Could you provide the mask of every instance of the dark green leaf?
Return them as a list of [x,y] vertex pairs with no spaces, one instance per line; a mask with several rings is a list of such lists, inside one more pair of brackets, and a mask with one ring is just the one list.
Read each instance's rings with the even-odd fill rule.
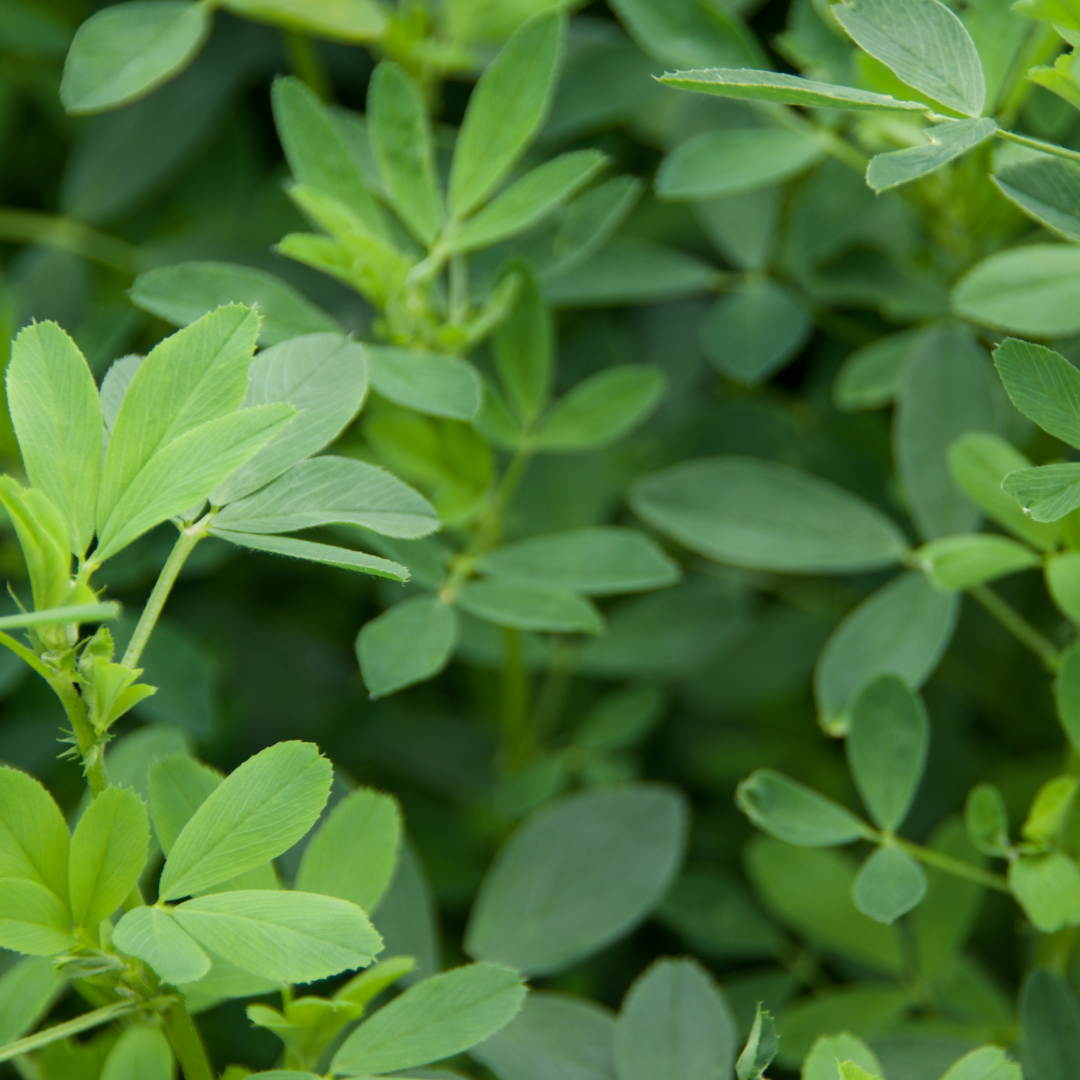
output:
[[1009,337],[995,350],[994,360],[1009,397],[1019,410],[1052,435],[1074,446],[1080,447],[1080,372],[1061,355],[1048,348]]
[[833,400],[838,409],[846,412],[880,408],[892,402],[899,384],[903,367],[913,343],[918,340],[918,331],[906,330],[879,338],[849,354],[839,369],[833,384]]
[[1019,1015],[1025,1076],[1031,1080],[1071,1080],[1080,1068],[1080,1011],[1073,993],[1061,975],[1038,965],[1025,978],[1020,994]]
[[603,634],[604,622],[599,612],[589,600],[570,589],[510,580],[490,579],[471,582],[465,585],[457,599],[458,606],[469,614],[501,626],[523,630],[538,630],[565,633]]
[[991,178],[1002,193],[1030,217],[1071,240],[1080,241],[1080,166],[1060,158],[1041,156],[1034,159],[1016,162],[998,168]]
[[388,560],[350,549],[308,541],[289,536],[278,536],[215,528],[208,530],[213,535],[248,550],[281,555],[402,582],[409,580],[408,568]]
[[853,885],[853,900],[860,911],[879,922],[890,924],[916,906],[925,896],[927,884],[925,875],[920,865],[909,855],[894,845],[886,845],[876,849],[862,866]]
[[762,768],[740,783],[736,795],[737,806],[759,827],[787,843],[812,847],[846,844],[867,835],[868,827],[848,810],[810,788],[773,770]]
[[416,596],[397,604],[365,625],[358,635],[356,649],[365,683],[372,698],[378,698],[435,676],[445,667],[454,651],[458,637],[458,619],[453,607],[434,596]]
[[988,118],[950,121],[938,124],[927,130],[927,144],[878,155],[871,160],[867,173],[867,183],[878,193],[886,191],[923,177],[950,163],[991,138],[997,130],[996,122]]
[[372,387],[378,394],[396,403],[426,414],[460,420],[473,420],[480,408],[483,396],[482,380],[474,367],[466,361],[448,355],[382,346],[369,346],[366,350]]

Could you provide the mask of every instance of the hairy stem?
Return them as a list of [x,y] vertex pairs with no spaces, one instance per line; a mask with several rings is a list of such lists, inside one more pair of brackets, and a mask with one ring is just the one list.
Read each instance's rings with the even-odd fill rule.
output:
[[121,662],[124,666],[132,668],[136,666],[154,628],[176,579],[186,560],[196,545],[206,534],[206,528],[211,515],[207,515],[198,522],[181,530],[180,534],[155,584]]
[[927,865],[962,878],[969,880],[984,887],[1008,894],[1012,894],[1007,881],[1004,877],[943,853],[900,838],[895,838],[895,843],[907,853]]
[[201,1037],[183,1002],[175,1002],[163,1015],[163,1021],[166,1033],[182,1071],[185,1080],[214,1080],[214,1072]]
[[[133,1012],[139,1007],[135,1003],[118,1002],[81,1015],[69,1021],[53,1026],[0,1047],[0,1063],[33,1051],[65,1038],[91,1029]],[[213,1080],[212,1075],[207,1072],[206,1076]]]
[[1007,630],[1044,662],[1045,666],[1054,673],[1060,668],[1061,654],[1055,646],[1007,603],[985,585],[979,585],[968,590],[973,597]]

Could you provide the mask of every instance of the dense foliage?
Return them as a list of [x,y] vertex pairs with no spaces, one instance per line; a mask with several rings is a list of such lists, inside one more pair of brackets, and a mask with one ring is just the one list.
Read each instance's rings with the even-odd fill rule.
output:
[[1065,0],[596,0],[144,0],[101,7],[84,0],[0,0],[0,337],[6,363],[0,561],[10,586],[0,640],[0,1071],[33,1080],[238,1080],[246,1075],[529,1080],[1076,1080],[1080,1058],[1080,348],[1080,3]]

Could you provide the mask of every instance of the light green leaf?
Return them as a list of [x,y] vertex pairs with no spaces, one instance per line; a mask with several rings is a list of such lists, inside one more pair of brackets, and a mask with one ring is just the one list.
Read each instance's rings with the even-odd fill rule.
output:
[[99,11],[84,23],[76,34],[66,61],[60,92],[63,103],[69,113],[80,114],[100,112],[123,105],[145,95],[181,71],[195,56],[208,36],[211,28],[210,11],[201,4],[165,0],[161,2],[138,2],[118,4]]
[[931,542],[916,551],[914,555],[918,565],[940,589],[963,590],[1038,565],[1041,561],[1039,556],[1029,548],[1005,537],[982,534],[948,536]]
[[111,364],[102,380],[99,394],[106,435],[110,434],[128,387],[135,373],[145,358],[137,354],[130,354],[115,361]]
[[862,798],[874,821],[882,830],[894,832],[905,820],[923,774],[929,739],[929,722],[922,702],[900,677],[886,672],[875,677],[860,689],[850,706],[850,720],[846,743],[846,751],[853,778]]
[[312,743],[293,741],[273,745],[248,759],[222,782],[201,804],[175,841],[160,881],[159,894],[164,901],[192,895],[253,868],[282,853],[305,834],[318,817],[328,797],[333,768]]
[[101,1080],[173,1080],[174,1070],[173,1056],[168,1039],[160,1027],[132,1026],[122,1033],[108,1054],[101,1072]]
[[997,129],[996,123],[988,118],[949,121],[934,126],[926,130],[927,144],[877,155],[870,162],[867,173],[867,183],[877,192],[887,191],[930,174],[948,164],[993,137]]
[[599,634],[603,633],[604,623],[601,614],[588,599],[569,589],[498,579],[468,582],[459,593],[456,604],[469,614],[497,625],[523,630]]
[[1080,242],[1080,166],[1070,161],[1048,156],[1041,156],[1036,158],[1012,163],[999,167],[991,179],[1002,193],[1031,218],[1071,240]]
[[845,412],[883,408],[893,400],[900,382],[902,370],[913,344],[919,337],[918,330],[905,330],[878,338],[848,355],[838,371],[833,384],[832,397],[837,408]]
[[315,6],[307,0],[222,0],[225,9],[244,18],[267,23],[314,36],[351,43],[377,39],[385,33],[388,23],[388,15],[385,8],[374,0],[320,0]]
[[710,69],[668,72],[658,80],[676,88],[724,97],[807,107],[838,108],[852,110],[901,110],[926,111],[926,104],[898,99],[891,96],[771,71],[714,68]]
[[269,533],[288,532],[331,524],[354,525],[394,537],[415,538],[427,535],[439,528],[438,516],[428,502],[412,488],[381,468],[352,459],[326,455],[300,462],[265,488],[222,509],[214,519],[214,526],[236,532]]
[[854,1062],[850,1061],[845,1061],[838,1064],[839,1080],[881,1080],[881,1077],[877,1075],[872,1075]]
[[959,18],[937,0],[847,0],[833,9],[832,14],[859,46],[888,67],[904,82],[956,112],[974,117],[982,112],[987,92],[980,58],[973,41]]
[[1056,464],[1018,470],[1007,475],[1001,485],[1003,492],[1014,500],[1025,516],[1038,523],[1053,523],[1066,516],[1080,505],[1080,466],[1073,464]]
[[715,302],[700,324],[699,337],[703,350],[714,368],[737,382],[753,386],[765,381],[782,368],[801,351],[812,331],[812,320],[802,305],[796,302],[784,287],[769,279],[749,283]]
[[247,972],[279,983],[306,983],[369,965],[383,943],[360,907],[338,898],[307,893],[276,890],[242,890],[201,897],[181,903],[172,913],[178,924],[208,951]]
[[131,288],[130,297],[135,305],[177,326],[186,326],[223,305],[234,303],[255,309],[261,317],[258,341],[265,347],[275,345],[301,335],[323,333],[341,333],[341,326],[334,318],[317,307],[285,281],[267,272],[249,267],[217,262],[186,262],[151,270],[139,275]]
[[150,766],[148,775],[150,811],[156,836],[164,854],[168,856],[179,835],[200,805],[222,783],[223,775],[215,769],[189,756],[175,755],[158,759]]
[[357,637],[356,649],[365,683],[373,700],[435,676],[446,666],[457,644],[459,628],[457,615],[453,607],[434,596],[417,596],[397,604],[364,626]]
[[893,845],[885,845],[876,849],[861,867],[853,885],[853,899],[856,907],[863,913],[879,922],[890,924],[916,906],[924,898],[927,887],[926,878],[921,866],[910,855]]
[[675,790],[652,784],[629,784],[566,797],[533,812],[506,843],[481,885],[466,931],[466,951],[476,958],[505,962],[532,976],[557,972],[625,935],[659,902],[681,864],[687,824],[685,801]]
[[486,200],[511,170],[540,128],[548,112],[561,62],[564,17],[559,13],[553,12],[533,18],[516,31],[493,62],[487,67],[473,91],[458,135],[449,180],[449,205],[452,216],[458,220],[472,212]]
[[995,351],[994,360],[1003,383],[1014,405],[1046,431],[1071,445],[1080,446],[1080,372],[1061,355],[1048,348],[1008,337]]
[[1039,244],[1015,248],[992,255],[977,264],[957,283],[952,292],[952,306],[956,313],[977,323],[1011,333],[1037,337],[1066,337],[1080,332],[1080,247],[1062,244]]
[[907,547],[899,528],[877,510],[829,482],[785,465],[749,458],[727,456],[687,461],[640,479],[631,488],[630,503],[637,514],[654,527],[694,551],[737,566],[800,573],[840,573],[883,567],[897,562]]
[[109,787],[95,797],[81,817],[72,837],[69,860],[69,883],[71,907],[75,925],[96,933],[99,923],[113,913],[138,882],[149,852],[150,823],[143,801],[132,788]]
[[1007,809],[1000,791],[995,785],[983,783],[972,788],[965,803],[964,820],[967,835],[974,847],[981,853],[995,857],[1005,857],[1010,847]]
[[1031,515],[1025,514],[1014,498],[1002,490],[1003,482],[1009,474],[1030,468],[1030,461],[1001,437],[987,433],[971,433],[963,436],[950,446],[948,453],[949,468],[952,478],[988,517],[1019,538],[1042,551],[1052,551],[1058,546],[1060,530],[1056,525],[1035,521]]
[[368,912],[374,911],[390,886],[397,864],[402,834],[402,814],[396,799],[367,788],[359,788],[337,803],[326,820],[313,835],[305,850],[294,886],[301,891],[335,896],[352,902]]
[[496,330],[492,339],[492,349],[498,378],[511,413],[521,424],[531,424],[548,402],[553,372],[554,330],[552,316],[533,274],[523,265],[516,268],[520,281],[517,299],[509,316]]
[[851,611],[837,626],[821,654],[814,672],[814,687],[821,726],[832,735],[844,735],[848,724],[847,710],[853,695],[875,675],[892,672],[917,691],[934,670],[952,636],[959,608],[957,594],[943,592],[931,586],[922,573],[913,571],[898,576]]
[[0,878],[25,878],[45,886],[59,897],[66,898],[68,894],[68,859],[69,835],[63,816],[49,792],[35,779],[23,772],[7,766],[0,766]]
[[1075,622],[1080,622],[1080,552],[1070,551],[1052,555],[1047,559],[1045,573],[1046,582],[1051,596],[1062,613]]
[[228,415],[241,406],[248,381],[248,369],[255,347],[259,321],[255,312],[238,305],[230,305],[206,315],[156,345],[131,379],[114,423],[104,461],[96,513],[99,540],[115,508],[154,454],[201,425]]
[[677,564],[667,557],[659,546],[644,534],[632,529],[610,526],[599,526],[518,541],[497,548],[480,557],[476,567],[483,573],[506,579],[533,583],[595,595],[640,591],[674,584],[680,577]]
[[119,499],[100,532],[93,558],[102,563],[153,526],[203,502],[217,485],[279,435],[296,415],[287,405],[264,405],[241,410],[208,422],[172,441],[148,460]]
[[815,1043],[803,1063],[799,1080],[837,1080],[837,1067],[842,1062],[853,1061],[868,1072],[880,1074],[884,1072],[876,1055],[862,1040],[847,1032],[842,1032],[836,1035],[820,1037]]
[[766,61],[753,34],[731,10],[733,5],[703,7],[692,0],[669,0],[661,4],[653,0],[615,0],[613,6],[621,21],[642,49],[662,63],[682,67],[761,67]]
[[868,827],[848,810],[810,788],[772,769],[759,769],[739,784],[736,794],[736,804],[758,827],[790,844],[813,847],[845,844],[868,835]]
[[782,182],[805,172],[824,158],[824,151],[813,138],[781,127],[736,128],[700,133],[679,146],[664,159],[656,178],[656,191],[660,198],[672,201],[700,200],[745,193]]
[[81,557],[85,553],[94,533],[94,513],[100,477],[103,434],[102,412],[92,374],[77,346],[55,322],[34,323],[22,330],[14,341],[6,376],[7,400],[26,471],[31,483],[53,502],[65,520],[71,553]]
[[736,1063],[735,1072],[737,1080],[762,1080],[764,1072],[776,1057],[779,1047],[779,1040],[773,1016],[758,1003],[753,1024],[746,1044]]
[[1056,851],[1047,854],[1023,855],[1009,864],[1008,880],[1011,891],[1033,926],[1042,933],[1053,933],[1066,927],[1080,925],[1080,871],[1075,860],[1062,852]]
[[358,414],[366,397],[368,377],[365,347],[337,334],[322,333],[299,337],[259,353],[249,366],[249,382],[243,404],[245,408],[282,402],[298,412],[282,433],[216,488],[209,497],[212,505],[222,505],[246,496],[282,474],[285,470],[332,443]]
[[370,141],[389,202],[415,237],[430,248],[445,224],[445,210],[435,171],[434,145],[423,97],[412,80],[398,64],[386,60],[376,68],[369,85],[367,113]]
[[522,232],[538,223],[565,202],[600,171],[608,161],[604,154],[596,150],[583,150],[562,155],[531,170],[498,195],[492,202],[465,223],[450,241],[450,250],[458,252],[467,252],[490,246]]
[[332,1069],[346,1076],[362,1076],[417,1067],[458,1054],[482,1041],[510,1022],[520,1009],[527,992],[517,971],[495,964],[480,962],[436,975],[414,986],[372,1016],[351,1034],[333,1058]]
[[941,1080],[1023,1080],[1020,1066],[1008,1058],[1004,1050],[995,1046],[984,1046],[971,1051],[950,1067]]
[[481,407],[483,396],[482,381],[477,370],[469,362],[448,355],[383,346],[368,346],[366,351],[372,388],[385,399],[426,414],[460,420],[473,420]]
[[63,980],[56,972],[50,958],[29,958],[16,961],[0,977],[0,1046],[4,1046],[26,1034],[41,1020],[64,985]]
[[112,933],[112,942],[118,949],[145,962],[168,984],[175,985],[193,982],[205,976],[210,970],[210,960],[195,941],[179,926],[167,908],[141,906],[132,909],[123,916]]
[[23,878],[2,878],[0,882],[0,947],[30,955],[53,956],[66,951],[75,944],[72,934],[71,916],[66,905],[56,894],[37,882]]
[[64,516],[42,492],[32,488],[24,488],[9,476],[0,476],[0,500],[17,535],[29,576],[35,609],[39,612],[64,604],[72,592],[71,571],[70,535]]
[[303,540],[294,537],[259,534],[212,527],[208,530],[210,534],[248,550],[291,557],[401,582],[409,581],[409,571],[407,567],[391,561],[350,549]]
[[736,1027],[727,998],[708,972],[694,960],[686,958],[677,960],[661,959],[654,962],[632,985],[624,1001],[615,1029],[615,1059],[619,1080],[682,1080],[687,1077],[718,1078],[729,1076],[736,1052]]
[[615,365],[578,383],[554,405],[540,423],[535,437],[537,448],[548,453],[571,453],[600,448],[622,438],[647,419],[658,406],[667,389],[667,380],[659,368],[648,365]]

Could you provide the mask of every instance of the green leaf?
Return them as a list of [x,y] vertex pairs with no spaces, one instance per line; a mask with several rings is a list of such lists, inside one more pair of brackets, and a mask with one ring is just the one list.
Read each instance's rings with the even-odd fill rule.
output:
[[646,535],[633,529],[610,526],[598,526],[517,541],[483,554],[476,564],[481,572],[502,578],[571,590],[591,595],[600,595],[647,590],[674,584],[680,577],[678,566]]
[[1000,791],[995,785],[984,783],[972,787],[965,804],[964,819],[967,835],[974,847],[981,853],[995,857],[1005,857],[1010,847],[1007,809]]
[[772,1015],[758,1003],[753,1024],[746,1044],[735,1065],[736,1080],[761,1080],[765,1071],[776,1057],[779,1047],[779,1038]]
[[1075,622],[1080,622],[1080,552],[1073,551],[1049,556],[1046,563],[1045,576],[1050,595],[1062,613]]
[[502,579],[490,579],[469,582],[461,589],[456,602],[461,609],[471,615],[497,625],[516,629],[572,633],[602,634],[604,629],[603,617],[588,599],[569,589]]
[[1056,706],[1059,721],[1069,741],[1074,748],[1080,748],[1080,648],[1072,646],[1062,652],[1061,663],[1053,686]]
[[274,534],[333,524],[346,524],[370,529],[389,536],[411,538],[428,535],[439,527],[438,517],[428,502],[413,489],[383,469],[353,459],[327,455],[299,462],[265,488],[222,509],[214,519],[215,527],[237,532]]
[[699,336],[703,350],[715,369],[739,383],[754,386],[766,380],[780,370],[802,350],[812,331],[813,323],[803,306],[795,301],[784,287],[769,279],[749,283],[715,302],[700,324]]
[[66,905],[56,894],[33,880],[12,877],[0,879],[0,947],[31,955],[52,956],[64,952],[75,944],[71,929],[71,917]]
[[930,726],[923,704],[902,679],[892,674],[881,674],[867,682],[858,693],[850,707],[850,724],[846,742],[848,760],[856,786],[875,823],[886,832],[895,831],[905,820],[925,768]]
[[63,515],[43,493],[33,488],[23,489],[12,477],[0,476],[0,499],[15,530],[27,569],[35,607],[40,612],[50,610],[65,603],[72,591],[71,570],[70,535]]
[[851,1061],[846,1061],[838,1064],[839,1080],[881,1080],[880,1076],[871,1074],[855,1063]]
[[566,797],[532,813],[507,842],[482,883],[466,932],[466,951],[476,958],[508,963],[529,975],[553,974],[627,934],[662,898],[681,862],[687,822],[684,801],[674,790],[651,784],[630,784]]
[[333,896],[348,900],[369,912],[375,911],[390,885],[397,865],[402,833],[402,815],[396,799],[366,788],[359,788],[337,803],[326,820],[313,835],[304,852],[296,879],[296,888],[302,891]]
[[481,205],[509,173],[539,130],[548,112],[561,62],[564,16],[551,12],[529,20],[511,36],[505,47],[487,67],[473,91],[458,135],[449,178],[449,205],[452,216],[459,220]]
[[879,922],[890,924],[920,903],[927,891],[926,876],[918,862],[900,848],[890,844],[877,848],[861,867],[853,885],[853,900],[858,910]]
[[612,1080],[615,1076],[612,1054],[614,1018],[609,1010],[579,996],[531,989],[521,1010],[509,1024],[470,1051],[470,1056],[489,1068],[504,1080]]
[[47,1012],[63,986],[63,981],[56,972],[50,958],[26,958],[11,964],[0,977],[0,1046],[5,1046],[33,1029]]
[[145,95],[178,73],[191,62],[209,35],[211,24],[210,11],[201,4],[165,0],[161,2],[138,2],[119,4],[97,12],[81,26],[75,36],[65,64],[60,94],[68,113],[82,114],[99,112],[126,104]]
[[247,972],[279,983],[306,983],[369,965],[383,943],[360,907],[338,898],[307,893],[276,890],[242,890],[195,898],[180,905],[171,912],[179,925],[208,951]]
[[941,1080],[1023,1080],[1020,1066],[1008,1058],[1004,1050],[994,1046],[984,1046],[971,1051],[950,1067]]
[[384,346],[367,346],[366,351],[372,388],[384,398],[424,414],[460,420],[473,420],[479,412],[483,398],[482,380],[473,365],[466,361],[448,355]]
[[243,404],[247,408],[270,404],[287,404],[298,412],[282,433],[216,488],[210,495],[212,505],[222,505],[246,496],[284,473],[288,468],[332,443],[358,414],[364,402],[368,386],[367,351],[361,345],[339,335],[326,333],[302,336],[259,353],[249,366],[249,381]]
[[624,1001],[615,1029],[615,1059],[619,1080],[681,1080],[686,1077],[727,1077],[730,1073],[736,1050],[735,1022],[726,998],[709,973],[697,962],[689,958],[676,960],[662,959],[654,962],[632,985]]
[[291,30],[349,43],[367,41],[381,37],[386,31],[389,17],[385,9],[373,0],[321,0],[314,6],[305,0],[222,0],[225,9],[244,18],[265,22]]
[[1027,518],[1036,523],[1051,524],[1064,518],[1080,505],[1080,466],[1073,464],[1054,464],[1032,468],[1025,468],[1007,475],[1002,482],[1001,489],[1008,496]]
[[832,14],[858,45],[889,68],[904,82],[956,112],[974,117],[982,112],[986,94],[985,80],[978,52],[962,22],[940,0],[847,0],[833,9]]
[[554,405],[540,423],[535,436],[536,447],[548,453],[569,453],[598,449],[622,438],[646,420],[657,408],[667,389],[667,381],[661,369],[648,365],[615,365],[578,383]]
[[941,538],[923,546],[913,554],[917,564],[937,587],[947,590],[963,590],[1039,565],[1041,561],[1040,556],[1027,547],[1004,537],[982,534],[968,534]]
[[273,745],[248,759],[222,782],[202,803],[177,838],[165,866],[159,886],[159,895],[164,901],[189,896],[253,868],[282,853],[305,834],[318,817],[328,797],[333,768],[312,743],[293,741]]
[[409,580],[408,568],[397,563],[350,549],[308,541],[292,537],[259,534],[212,527],[207,531],[211,534],[247,550],[281,555],[402,582]]
[[313,304],[288,283],[270,273],[249,267],[217,262],[186,262],[151,270],[139,275],[131,288],[130,297],[135,305],[177,326],[186,326],[223,305],[234,303],[255,309],[261,317],[258,340],[266,348],[302,335],[322,333],[341,333],[341,327],[337,320]]
[[997,168],[991,179],[1002,193],[1031,218],[1069,239],[1080,242],[1080,166],[1057,157],[1041,156],[1033,159],[1011,163]]
[[168,1039],[160,1027],[132,1026],[122,1033],[110,1051],[101,1072],[101,1080],[173,1080],[174,1068],[173,1056]]
[[148,778],[150,811],[156,836],[164,854],[168,856],[182,830],[205,799],[221,784],[223,777],[217,770],[189,756],[175,755],[158,759],[149,767]]
[[948,452],[949,471],[953,479],[986,516],[1027,543],[1043,551],[1053,551],[1058,545],[1060,531],[1056,525],[1038,522],[1023,511],[1014,498],[1002,490],[1003,481],[1011,473],[1030,468],[1029,460],[1001,437],[987,433],[968,433],[952,444]]
[[467,252],[490,246],[516,235],[537,224],[565,202],[599,172],[607,162],[607,157],[597,150],[583,150],[561,155],[531,170],[515,182],[464,224],[460,231],[453,235],[450,241],[450,251]]
[[1008,876],[1009,887],[1025,914],[1040,933],[1053,933],[1064,928],[1080,925],[1080,871],[1075,860],[1059,851],[1046,854],[1022,855],[1009,865]]
[[892,96],[771,71],[713,68],[670,72],[659,77],[660,82],[681,89],[723,97],[806,107],[840,108],[850,110],[897,110],[926,111],[926,105],[918,102],[899,100]]
[[878,338],[869,344],[857,349],[846,357],[835,377],[832,394],[834,403],[841,411],[850,412],[882,408],[893,400],[900,382],[902,369],[913,344],[919,337],[918,330],[905,330]]
[[71,605],[42,610],[37,610],[0,618],[0,629],[9,629],[31,627],[45,627],[61,625],[73,625],[83,622],[96,622],[116,619],[120,612],[120,607],[115,601],[95,604]]
[[943,122],[926,130],[927,144],[877,155],[870,162],[867,173],[867,183],[877,192],[887,191],[930,174],[960,157],[993,137],[997,129],[996,122],[987,118]]
[[813,1045],[802,1066],[801,1080],[837,1080],[837,1068],[841,1062],[853,1061],[868,1072],[880,1074],[884,1072],[876,1055],[862,1040],[847,1032],[842,1032],[836,1035],[819,1037]]
[[64,818],[49,792],[36,780],[25,773],[7,766],[0,766],[0,878],[26,878],[47,887],[59,897],[66,898],[68,894],[68,860],[69,838]]
[[298,183],[324,193],[347,207],[370,237],[388,239],[385,217],[367,187],[361,167],[346,138],[346,130],[304,82],[294,76],[274,80],[271,96],[275,123],[289,166]]
[[514,267],[520,278],[520,286],[515,304],[508,317],[496,330],[492,339],[492,349],[498,378],[513,416],[522,424],[531,424],[548,402],[553,374],[554,330],[552,317],[534,276],[525,265]]
[[65,520],[71,552],[78,556],[84,555],[94,533],[94,513],[101,471],[103,430],[102,411],[93,377],[79,348],[55,322],[44,322],[25,327],[14,341],[6,376],[7,400],[26,471],[32,484],[53,502]]
[[1034,847],[1044,850],[1061,841],[1062,829],[1069,814],[1080,782],[1073,776],[1065,775],[1053,778],[1042,784],[1031,803],[1027,817],[1021,828],[1022,838]]
[[849,721],[847,711],[852,698],[873,676],[892,672],[917,691],[936,667],[952,636],[959,608],[957,594],[945,593],[932,587],[920,571],[899,575],[852,610],[839,624],[820,655],[814,674],[814,689],[822,728],[834,735],[844,735]]
[[195,941],[177,923],[169,910],[161,907],[140,906],[132,909],[123,916],[112,933],[112,942],[121,951],[144,961],[168,984],[175,985],[193,982],[205,976],[210,970],[210,960]]
[[749,458],[724,456],[681,463],[637,480],[630,490],[630,506],[646,522],[695,552],[742,567],[800,573],[844,573],[887,566],[898,561],[907,545],[898,528],[879,511],[827,481],[781,464]]
[[92,558],[99,563],[105,561],[150,528],[203,502],[214,488],[280,434],[296,414],[287,405],[264,405],[241,410],[208,422],[174,440],[152,456],[120,498],[101,530]]
[[824,158],[824,151],[812,137],[781,127],[735,128],[701,133],[684,142],[664,159],[656,178],[656,191],[660,198],[671,201],[697,200],[729,196],[752,191],[790,179],[805,172]]
[[994,360],[1003,383],[1014,405],[1047,432],[1071,445],[1080,447],[1080,372],[1061,355],[1048,348],[1008,337],[995,351]]
[[772,769],[759,769],[738,785],[735,803],[758,827],[790,844],[813,847],[842,845],[867,836],[868,827],[848,810],[810,788]]
[[398,64],[384,60],[375,70],[368,89],[367,119],[371,145],[390,204],[415,237],[430,249],[445,224],[445,209],[436,176],[433,141],[424,101],[414,82]]
[[650,0],[615,0],[614,10],[642,49],[662,63],[684,67],[723,67],[762,66],[766,61],[753,34],[727,6],[713,5],[706,7],[691,0],[670,0],[664,4]]
[[372,700],[436,676],[446,666],[457,644],[459,630],[457,615],[453,607],[434,596],[425,595],[410,598],[395,605],[381,615],[365,624],[357,637],[356,649],[364,680]]
[[348,1076],[365,1076],[417,1067],[458,1054],[483,1041],[511,1021],[521,1008],[526,992],[517,971],[495,964],[481,962],[442,973],[415,985],[360,1025],[337,1051],[332,1062],[333,1071]]
[[132,788],[109,787],[94,798],[80,819],[71,839],[69,862],[69,883],[71,907],[75,925],[96,933],[99,923],[113,913],[136,885],[149,853],[150,829],[149,819],[141,798]]
[[1020,991],[1019,1014],[1025,1074],[1032,1080],[1067,1080],[1080,1070],[1080,1015],[1074,995],[1064,977],[1046,967],[1036,965],[1026,976]]
[[957,314],[974,322],[1011,333],[1036,337],[1066,337],[1080,332],[1080,310],[1076,303],[1080,280],[1080,247],[1061,244],[1037,244],[1012,249],[992,255],[978,263],[957,283],[952,292],[952,307]]

